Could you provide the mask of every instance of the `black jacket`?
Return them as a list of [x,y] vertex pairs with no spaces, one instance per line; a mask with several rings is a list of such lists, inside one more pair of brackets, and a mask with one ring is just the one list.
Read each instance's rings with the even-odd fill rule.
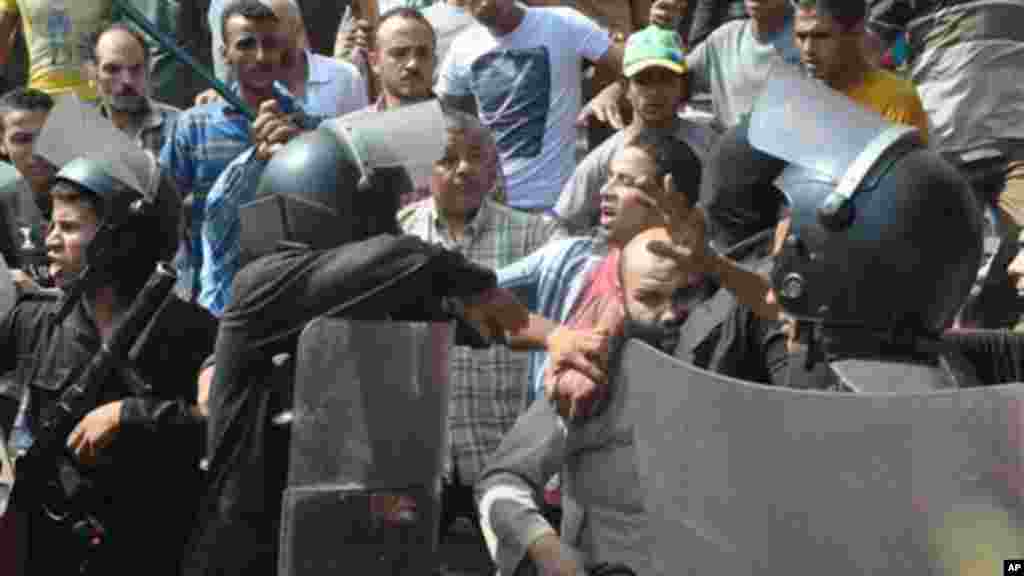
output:
[[472,264],[462,256],[425,243],[413,237],[382,235],[326,251],[288,251],[266,256],[243,267],[234,280],[232,301],[222,315],[216,350],[216,370],[210,398],[208,446],[210,482],[186,563],[185,574],[235,575],[276,574],[282,493],[286,482],[288,450],[287,433],[272,424],[272,418],[289,403],[280,399],[289,394],[294,367],[283,369],[271,360],[283,354],[294,356],[300,331],[314,318],[325,315],[364,320],[443,321],[442,298],[473,295],[496,285],[494,273]]
[[[93,489],[89,493],[90,511],[100,520],[109,535],[92,573],[102,573],[119,568],[144,566],[145,573],[175,574],[196,506],[198,491],[198,460],[202,446],[203,424],[192,416],[189,407],[196,402],[198,367],[212,348],[216,322],[207,312],[175,298],[168,303],[138,360],[135,371],[153,388],[149,396],[134,396],[120,373],[104,382],[94,403],[96,407],[121,399],[121,425],[111,445],[102,452],[100,462],[93,468],[76,467]],[[81,302],[61,324],[53,323],[59,302],[53,297],[33,295],[23,298],[0,325],[0,372],[15,370],[18,379],[30,388],[33,433],[40,415],[60,394],[59,384],[68,372],[86,364],[98,350],[102,341],[85,305]],[[55,547],[52,527],[40,522],[32,522],[29,565],[32,574],[69,574],[71,555]]]

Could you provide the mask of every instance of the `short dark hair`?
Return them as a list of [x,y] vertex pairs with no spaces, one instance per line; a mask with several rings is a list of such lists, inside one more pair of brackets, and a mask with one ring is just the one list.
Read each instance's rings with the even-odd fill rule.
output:
[[639,130],[624,142],[623,148],[637,148],[646,153],[654,162],[656,170],[656,184],[661,186],[666,175],[671,175],[678,191],[686,195],[689,206],[693,206],[699,198],[702,178],[702,163],[690,145],[672,135],[652,130]]
[[435,29],[428,19],[417,9],[403,6],[401,6],[385,11],[378,19],[374,33],[375,42],[384,23],[391,19],[398,18],[415,20],[419,22],[429,29],[431,33],[432,43],[435,48],[437,44],[437,38]]
[[138,28],[131,24],[123,22],[114,22],[108,24],[90,36],[87,53],[85,55],[86,60],[98,64],[97,55],[97,50],[99,42],[108,32],[117,31],[122,31],[132,36],[139,44],[142,47],[144,56],[144,63],[148,69],[150,62],[150,57],[149,48],[145,36]]
[[3,118],[8,113],[14,111],[42,111],[49,112],[54,107],[55,103],[52,97],[46,93],[35,89],[23,87],[18,87],[0,96],[0,129],[3,129]]
[[865,0],[793,0],[796,7],[802,10],[813,10],[819,14],[831,17],[845,29],[849,29],[863,22],[866,17],[867,9]]
[[221,30],[222,38],[226,40],[227,36],[226,29],[227,22],[234,16],[241,16],[250,20],[270,20],[277,21],[279,20],[270,7],[257,0],[234,0],[227,5],[224,10],[221,17]]

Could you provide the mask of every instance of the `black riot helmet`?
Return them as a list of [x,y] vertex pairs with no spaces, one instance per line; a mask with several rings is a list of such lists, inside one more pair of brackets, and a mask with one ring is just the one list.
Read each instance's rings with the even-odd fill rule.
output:
[[180,239],[181,203],[171,181],[155,170],[155,181],[150,191],[142,192],[112,175],[115,170],[109,163],[86,158],[77,158],[64,165],[57,175],[52,194],[59,194],[64,186],[70,187],[76,194],[84,195],[96,210],[99,222],[97,233],[86,249],[86,267],[66,292],[82,292],[101,285],[114,284],[118,297],[130,301],[143,285],[158,261],[169,261],[173,258]]
[[748,139],[749,118],[744,118],[739,124],[729,129],[718,138],[707,163],[706,172],[710,180],[710,195],[702,203],[712,224],[713,241],[718,249],[723,251],[766,230],[773,229],[776,225],[785,200],[774,181],[786,166],[786,162],[751,146]]
[[439,102],[432,100],[379,113],[362,113],[326,122],[315,130],[299,137],[274,154],[264,169],[253,200],[242,204],[240,211],[240,242],[243,263],[283,248],[296,247],[319,250],[365,239],[377,234],[399,233],[396,216],[400,194],[411,191],[417,168],[429,168],[443,153],[446,137],[444,119]]
[[791,74],[777,74],[769,81],[757,103],[751,120],[750,139],[753,146],[790,162],[776,182],[791,204],[791,223],[772,275],[772,284],[780,305],[795,319],[827,325],[861,327],[932,335],[947,327],[963,303],[976,276],[982,254],[981,211],[966,180],[937,154],[925,147],[915,129],[893,124],[819,83]]

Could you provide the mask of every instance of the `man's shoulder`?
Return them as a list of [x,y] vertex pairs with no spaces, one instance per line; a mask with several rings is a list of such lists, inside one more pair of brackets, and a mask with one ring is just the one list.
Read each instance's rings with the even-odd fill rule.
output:
[[15,304],[9,313],[11,320],[14,324],[26,327],[37,326],[45,317],[56,313],[60,304],[61,292],[50,289],[48,290],[35,290],[19,293]]
[[359,75],[358,70],[351,63],[312,52],[308,52],[310,60],[310,76],[315,77],[319,75],[328,81],[342,78],[349,80]]
[[155,100],[150,100],[149,105],[152,111],[165,117],[170,116],[175,116],[182,113],[183,110],[172,105]]
[[861,89],[852,99],[870,107],[884,116],[891,121],[903,122],[920,115],[924,114],[923,104],[915,86],[909,81],[887,71],[873,68]]
[[465,28],[461,33],[454,37],[448,51],[453,52],[461,56],[467,54],[483,53],[496,44],[494,37],[490,34],[486,27],[475,21]]
[[489,205],[492,215],[492,225],[496,227],[526,228],[530,227],[551,226],[557,226],[559,222],[547,215],[533,213],[517,209],[506,205],[491,201]]
[[892,95],[896,99],[907,101],[921,102],[916,87],[911,81],[886,70],[875,68],[869,76],[869,82],[873,85],[875,90],[881,90]]
[[747,33],[750,25],[750,19],[736,19],[721,25],[707,36],[703,42],[712,45],[721,44],[729,41],[741,37]]
[[561,261],[582,256],[588,256],[594,253],[598,245],[596,239],[591,236],[568,236],[555,239],[544,245],[542,249],[548,258]]
[[221,100],[217,100],[206,104],[191,107],[181,111],[175,116],[178,126],[206,124],[224,120],[231,105]]
[[22,176],[18,170],[11,164],[4,161],[0,161],[0,190],[4,189],[10,186],[16,185],[19,181],[23,180]]

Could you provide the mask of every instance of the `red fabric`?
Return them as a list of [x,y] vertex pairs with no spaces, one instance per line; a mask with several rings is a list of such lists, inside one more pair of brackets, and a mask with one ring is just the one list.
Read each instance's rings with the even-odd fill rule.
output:
[[611,295],[615,298],[621,298],[621,291],[618,276],[618,270],[620,250],[614,248],[600,263],[589,272],[582,291],[575,304],[566,325],[575,328],[593,328],[601,314],[595,314],[588,318],[584,318],[581,312],[593,306],[596,299]]

